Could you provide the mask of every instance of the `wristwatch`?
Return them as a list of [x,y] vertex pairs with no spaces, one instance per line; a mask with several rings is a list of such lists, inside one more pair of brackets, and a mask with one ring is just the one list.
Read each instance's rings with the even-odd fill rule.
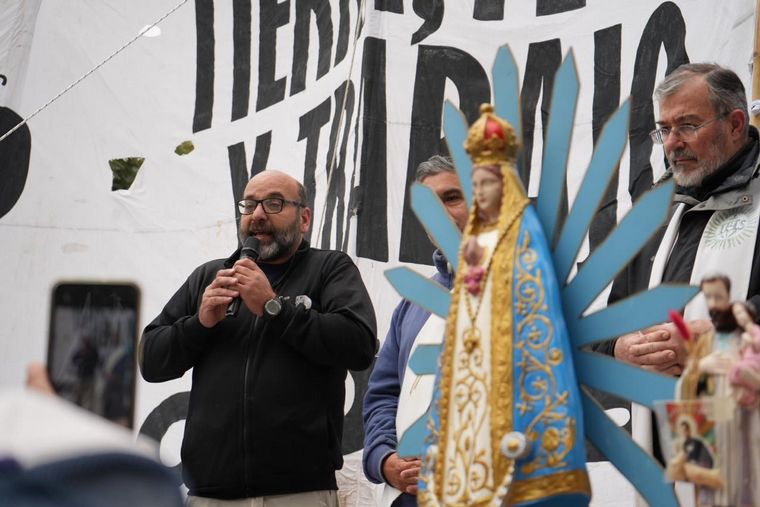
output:
[[274,318],[278,316],[282,309],[282,301],[278,296],[265,302],[264,307],[265,314],[269,318]]

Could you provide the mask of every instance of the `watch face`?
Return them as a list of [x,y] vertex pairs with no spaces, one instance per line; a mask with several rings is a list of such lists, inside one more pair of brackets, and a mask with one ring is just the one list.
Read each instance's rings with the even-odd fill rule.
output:
[[281,309],[281,302],[277,299],[271,299],[265,303],[265,310],[269,315],[273,316],[278,315]]

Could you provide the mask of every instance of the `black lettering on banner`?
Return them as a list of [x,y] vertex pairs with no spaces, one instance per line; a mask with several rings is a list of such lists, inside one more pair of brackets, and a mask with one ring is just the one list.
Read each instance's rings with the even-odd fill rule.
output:
[[291,96],[305,89],[306,73],[308,65],[309,42],[310,38],[311,11],[315,13],[318,32],[319,46],[317,70],[317,80],[329,71],[333,37],[333,27],[331,17],[331,10],[329,0],[297,0],[296,5],[296,17],[294,29],[294,39],[291,86],[290,92]]
[[536,7],[536,16],[542,16],[551,15],[578,9],[586,7],[586,0],[537,0]]
[[[348,81],[343,83],[336,89],[334,97],[336,106],[330,136],[330,143],[327,155],[326,165],[329,184],[325,204],[325,217],[323,225],[321,243],[322,248],[331,248],[332,219],[337,205],[336,220],[336,237],[335,248],[340,249],[343,243],[345,208],[345,186],[346,156],[348,137],[351,130],[351,122],[354,110],[355,94],[353,83]],[[338,147],[338,138],[341,115],[344,115],[343,134],[339,144],[339,149],[333,165],[333,158]],[[345,107],[342,108],[345,99]]]
[[[31,134],[29,126],[25,124],[0,143],[0,183],[0,218],[8,213],[15,205],[23,192],[28,174],[31,149]],[[17,113],[9,108],[0,106],[0,137],[24,120]]]
[[276,0],[260,0],[259,54],[258,73],[258,86],[256,112],[264,109],[283,100],[285,95],[286,77],[275,80],[277,28],[288,24],[290,15],[290,4],[289,0],[280,3]]
[[504,20],[505,4],[506,0],[475,0],[473,12],[473,18],[477,20],[487,21]]
[[374,9],[378,11],[382,11],[400,14],[404,14],[403,4],[403,0],[375,0]]
[[373,364],[367,369],[360,371],[349,371],[348,373],[352,376],[354,384],[354,398],[347,414],[345,414],[342,441],[342,454],[347,455],[364,448],[364,435],[362,414],[363,400],[367,390],[369,377],[374,365],[374,360]]
[[[351,219],[359,214],[357,205],[362,190],[361,186],[355,186],[356,182],[357,170],[358,165],[360,130],[362,115],[357,113],[355,116],[354,129],[354,144],[351,179],[349,185],[350,189],[346,220],[346,230],[341,250],[345,252],[348,251],[348,242],[350,237],[351,227]],[[359,97],[360,102],[363,91],[363,88],[360,84]],[[360,106],[357,106],[357,112]]]
[[432,264],[432,253],[434,248],[410,206],[409,187],[413,181],[417,166],[432,155],[441,152],[441,122],[445,87],[447,79],[453,83],[459,92],[459,108],[465,115],[470,124],[479,117],[479,106],[485,102],[490,102],[490,86],[486,72],[477,60],[467,53],[459,49],[451,47],[420,45],[418,51],[418,57],[413,98],[409,157],[408,161],[399,255],[399,261],[423,264]]
[[364,17],[362,14],[363,0],[357,0],[355,1],[358,14],[357,25],[355,35],[357,38],[361,34],[363,29],[364,23]]
[[245,187],[250,179],[265,169],[267,164],[271,145],[271,138],[272,132],[269,131],[256,137],[256,141],[254,154],[249,175],[247,167],[247,160],[245,146],[243,142],[238,143],[228,147],[228,155],[233,195],[234,210],[237,224],[239,227],[240,215],[236,203],[243,198]]
[[363,124],[359,187],[352,192],[355,201],[349,207],[356,210],[357,218],[357,231],[356,248],[357,256],[384,262],[388,262],[387,197],[387,121],[386,96],[386,44],[385,40],[367,36],[364,42],[362,65],[362,89],[361,100],[363,104],[362,114]]
[[338,37],[336,46],[335,65],[336,65],[344,59],[347,53],[350,36],[350,20],[349,0],[339,0],[339,16]]
[[[331,107],[331,100],[329,97],[319,105],[301,116],[299,120],[300,129],[299,130],[298,141],[306,139],[306,151],[304,163],[304,170],[303,183],[308,195],[308,207],[314,211],[314,206],[316,190],[316,182],[315,175],[320,133],[323,126],[329,123]],[[312,228],[307,233],[306,238],[311,239]]]
[[413,0],[413,11],[425,21],[416,32],[411,36],[411,45],[417,44],[422,41],[437,30],[441,25],[444,12],[444,0]]
[[[592,119],[592,130],[593,142],[595,147],[604,125],[620,104],[621,66],[621,24],[594,32],[594,89]],[[590,250],[593,251],[607,236],[617,223],[617,203],[618,171],[615,171],[598,210],[590,226],[589,234]]]
[[[190,393],[186,391],[173,394],[164,400],[150,412],[140,428],[139,434],[153,439],[160,444],[161,441],[172,424],[181,421],[186,420],[188,412]],[[172,468],[178,473],[181,469],[181,463]]]
[[[362,187],[355,186],[357,162],[359,147],[359,132],[361,115],[357,113],[354,128],[354,151],[352,163],[353,168],[351,178],[349,185],[350,190],[349,199],[347,210],[346,223],[346,228],[342,245],[340,249],[345,252],[348,251],[348,241],[350,236],[351,226],[351,218],[357,215],[357,207],[358,197]],[[361,87],[359,92],[360,96],[362,92]]]
[[214,26],[214,7],[213,0],[196,0],[195,4],[196,22],[196,87],[195,106],[193,122],[193,133],[211,128],[214,97],[214,49],[215,45]]
[[0,85],[5,86],[6,86],[7,82],[7,78],[5,75],[1,74],[0,75]]
[[251,0],[233,0],[233,87],[231,120],[234,121],[247,116],[249,107],[250,85],[251,34]]
[[665,2],[656,9],[648,21],[642,34],[636,56],[631,90],[632,104],[629,138],[630,144],[630,173],[628,190],[634,202],[653,185],[653,172],[650,160],[653,144],[648,134],[654,127],[654,105],[651,98],[654,90],[660,49],[663,45],[667,59],[666,75],[681,65],[689,61],[685,46],[686,25],[680,10],[673,2]]
[[[592,137],[595,146],[606,122],[619,106],[621,85],[621,25],[615,25],[610,27],[596,31],[594,35],[594,89],[592,119]],[[617,219],[617,193],[619,176],[617,171],[615,171],[598,210],[591,223],[589,233],[589,248],[593,252],[615,226]],[[588,390],[605,409],[622,408],[630,411],[630,403],[617,397],[595,389]],[[606,457],[587,441],[586,447],[587,461],[592,462],[605,461]]]
[[[535,119],[539,96],[542,95],[541,114],[542,131],[545,138],[555,75],[561,63],[562,54],[561,43],[558,38],[530,44],[528,52],[521,94],[521,106],[523,129],[523,150],[518,165],[519,176],[528,189],[530,180],[535,127]],[[565,184],[562,191],[558,221],[561,225],[567,214],[568,204],[567,189]],[[548,238],[551,243],[556,238]]]

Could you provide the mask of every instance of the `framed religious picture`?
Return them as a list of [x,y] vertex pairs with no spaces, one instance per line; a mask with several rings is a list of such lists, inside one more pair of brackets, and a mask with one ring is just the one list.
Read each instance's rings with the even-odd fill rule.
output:
[[655,402],[655,412],[657,416],[662,454],[666,462],[666,480],[671,481],[683,481],[693,483],[696,487],[697,505],[711,505],[714,491],[725,488],[719,465],[721,462],[720,447],[717,440],[720,426],[720,417],[716,417],[720,412],[719,404],[713,398],[688,400]]

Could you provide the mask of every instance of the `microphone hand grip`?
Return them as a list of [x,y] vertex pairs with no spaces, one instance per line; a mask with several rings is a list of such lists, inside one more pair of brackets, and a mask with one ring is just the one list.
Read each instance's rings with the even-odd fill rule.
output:
[[[247,237],[240,252],[240,258],[248,258],[256,262],[259,256],[259,240],[253,235]],[[225,313],[225,317],[235,317],[239,311],[241,300],[242,299],[238,296],[229,304]]]
[[235,317],[238,313],[241,301],[241,299],[239,296],[234,298],[232,302],[228,306],[225,314],[226,318],[230,316]]

